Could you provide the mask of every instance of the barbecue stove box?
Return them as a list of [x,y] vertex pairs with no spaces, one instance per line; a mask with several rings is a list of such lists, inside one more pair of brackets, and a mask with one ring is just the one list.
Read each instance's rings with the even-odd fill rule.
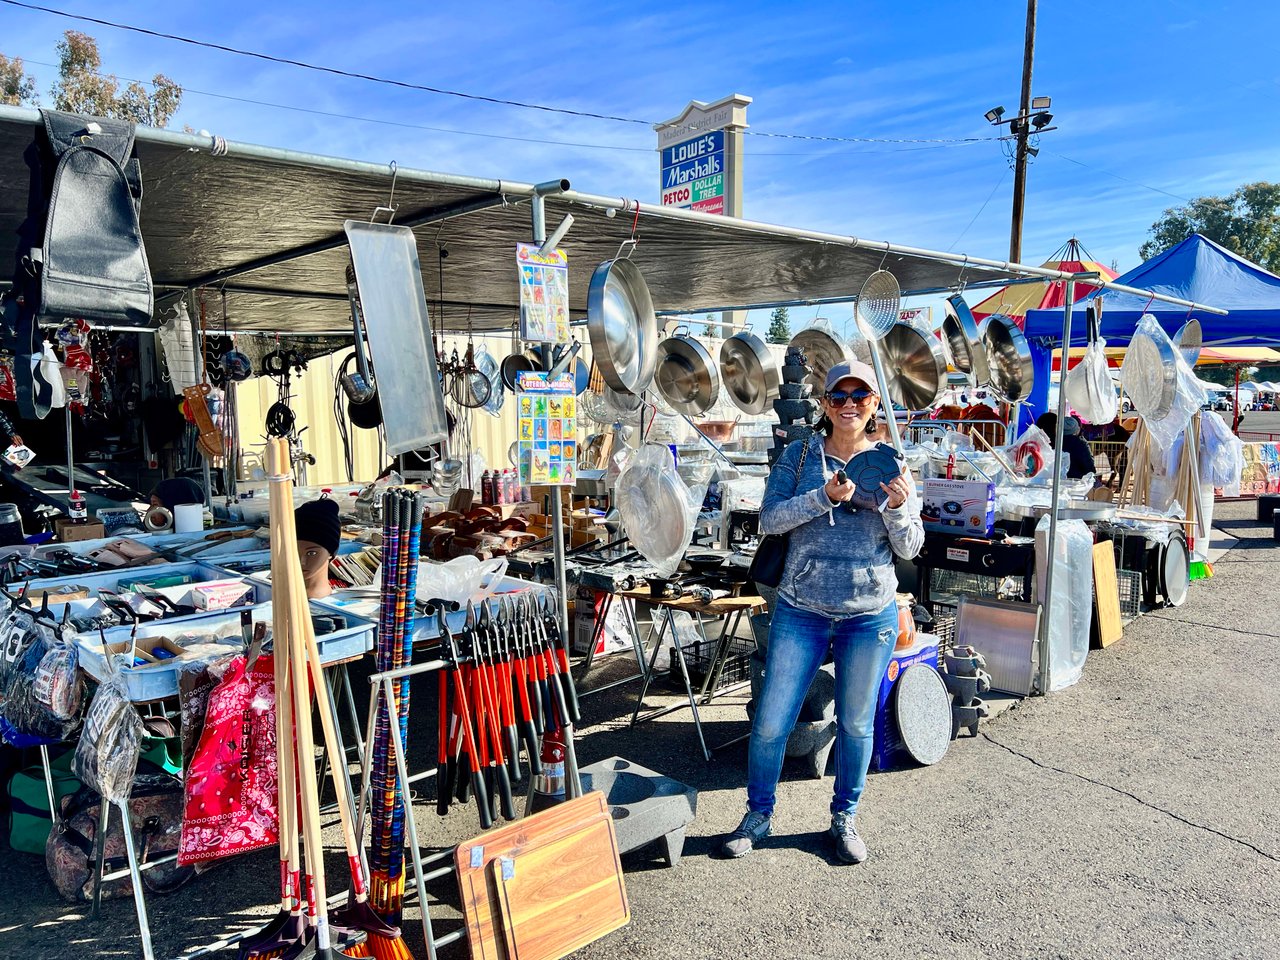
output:
[[995,484],[985,481],[933,479],[923,480],[922,522],[925,530],[942,533],[988,536],[994,531],[995,511]]

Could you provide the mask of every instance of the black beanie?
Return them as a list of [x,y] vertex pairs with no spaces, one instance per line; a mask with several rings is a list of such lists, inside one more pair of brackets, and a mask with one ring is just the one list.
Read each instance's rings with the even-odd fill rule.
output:
[[337,555],[341,537],[341,527],[339,519],[339,507],[335,500],[327,498],[304,503],[295,510],[296,535],[298,540],[312,542],[328,550],[331,555]]

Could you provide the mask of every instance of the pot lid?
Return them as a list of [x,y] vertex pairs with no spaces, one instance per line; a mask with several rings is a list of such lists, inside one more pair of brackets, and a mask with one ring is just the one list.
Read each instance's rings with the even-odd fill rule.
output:
[[1164,419],[1172,409],[1176,393],[1177,378],[1176,351],[1162,331],[1158,338],[1140,330],[1132,337],[1121,371],[1124,388],[1138,413],[1151,422]]
[[845,473],[855,485],[854,501],[856,505],[871,508],[877,508],[888,499],[888,495],[879,487],[882,483],[887,484],[901,474],[903,463],[892,446],[884,443],[879,443],[875,447],[857,454],[846,464]]
[[675,336],[662,341],[658,348],[659,358],[654,382],[660,395],[678,413],[693,415],[704,413],[714,404],[719,394],[720,378],[711,356],[701,343],[691,337]]
[[629,537],[631,546],[653,565],[662,567],[683,553],[692,533],[685,487],[671,462],[668,469],[642,465],[629,468],[620,476],[616,491],[617,508],[622,521],[623,532]]
[[1189,590],[1189,557],[1186,540],[1179,536],[1173,536],[1162,549],[1160,559],[1161,592],[1170,606],[1180,606],[1185,600]]

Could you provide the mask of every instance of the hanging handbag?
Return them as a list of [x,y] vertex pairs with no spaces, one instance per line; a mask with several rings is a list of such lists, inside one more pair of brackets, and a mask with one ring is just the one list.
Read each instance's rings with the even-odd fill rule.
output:
[[[760,540],[748,571],[748,578],[757,585],[777,588],[781,582],[788,550],[790,532],[781,534],[770,534],[763,536]],[[803,470],[811,438],[805,438],[796,473],[797,484]]]

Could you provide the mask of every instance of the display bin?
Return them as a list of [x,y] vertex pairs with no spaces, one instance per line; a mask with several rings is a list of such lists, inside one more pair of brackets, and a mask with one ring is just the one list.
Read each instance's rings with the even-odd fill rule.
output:
[[[180,639],[194,631],[225,634],[228,655],[242,649],[241,628],[241,613],[247,611],[253,623],[272,624],[272,608],[269,601],[249,607],[141,624],[136,631],[139,639],[167,637]],[[181,657],[142,667],[123,668],[128,695],[133,702],[150,702],[178,696],[178,675],[197,661]],[[373,623],[345,612],[346,628],[317,636],[316,640],[322,663],[332,663],[359,657],[372,650],[374,631]],[[119,626],[104,631],[77,635],[74,639],[78,649],[80,667],[89,676],[98,681],[105,679],[111,671],[103,647],[130,642],[133,635],[131,626]],[[333,613],[313,602],[311,608],[312,616],[325,616]]]
[[[755,650],[754,641],[734,637],[730,641],[724,664],[714,690],[718,690],[750,680],[750,659]],[[719,638],[714,640],[700,641],[682,647],[692,686],[696,689],[701,687],[711,669],[719,643]]]
[[[119,592],[120,584],[132,581],[153,581],[174,578],[187,578],[187,583],[158,587],[158,591],[176,603],[184,602],[192,587],[204,583],[226,580],[245,580],[243,576],[230,576],[226,571],[209,564],[194,562],[184,562],[121,568],[95,573],[70,575],[22,582],[22,586],[32,592],[71,586],[81,586],[88,590],[90,599],[96,597],[100,591]],[[50,603],[58,602],[54,597]],[[258,592],[251,589],[251,595]]]

